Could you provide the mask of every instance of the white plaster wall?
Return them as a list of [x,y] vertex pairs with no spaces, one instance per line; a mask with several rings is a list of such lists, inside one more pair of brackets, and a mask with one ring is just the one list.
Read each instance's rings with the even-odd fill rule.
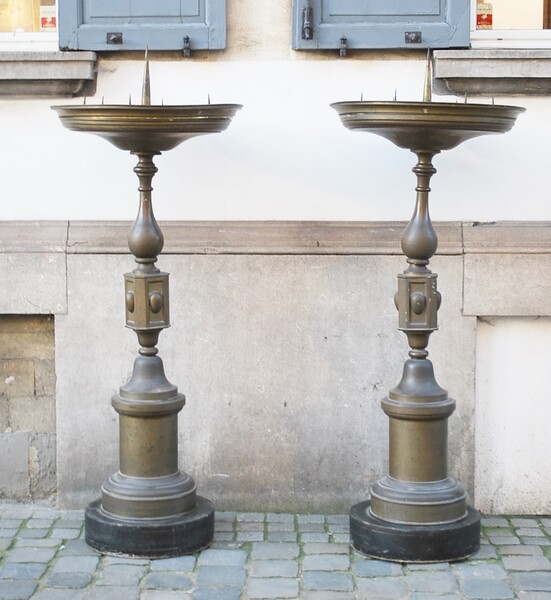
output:
[[[160,219],[236,219],[389,220],[410,218],[414,194],[413,155],[376,136],[347,131],[328,104],[344,99],[392,99],[396,87],[399,99],[420,99],[424,67],[423,60],[373,60],[165,62],[152,62],[153,101],[169,103],[205,103],[209,93],[213,102],[238,102],[245,106],[225,133],[191,140],[156,160],[160,171],[154,182],[156,214]],[[0,105],[0,128],[7,143],[1,144],[4,200],[0,205],[0,219],[126,219],[134,216],[137,184],[132,169],[135,159],[96,137],[64,130],[47,100],[1,100]],[[548,219],[551,213],[546,198],[547,140],[551,138],[551,99],[519,98],[503,100],[529,108],[510,134],[478,138],[434,159],[439,173],[433,178],[432,213],[436,220]],[[139,61],[99,61],[98,95],[87,102],[127,103],[129,94],[138,99],[143,68]]]
[[[205,103],[209,93],[213,102],[236,102],[245,106],[226,133],[194,139],[157,160],[160,171],[155,180],[155,205],[159,219],[244,219],[388,220],[409,218],[414,191],[413,155],[369,134],[352,133],[342,127],[335,112],[328,107],[331,102],[355,99],[392,99],[396,89],[398,100],[419,100],[423,89],[424,52],[351,52],[347,59],[339,59],[336,52],[307,53],[291,51],[291,3],[261,3],[254,0],[228,1],[228,49],[221,52],[195,53],[192,60],[185,60],[177,53],[152,53],[153,101],[169,103]],[[0,219],[116,219],[133,217],[136,201],[133,159],[93,136],[65,131],[49,105],[68,102],[62,99],[0,99],[0,118],[3,194]],[[550,213],[546,196],[548,160],[547,142],[551,137],[551,98],[500,98],[498,102],[519,104],[529,108],[512,131],[504,136],[484,136],[434,159],[439,174],[433,179],[432,215],[439,220],[549,219]],[[137,55],[103,56],[99,60],[97,94],[87,102],[127,103],[129,95],[139,99],[143,67]]]
[[551,318],[502,318],[479,322],[477,333],[476,385],[475,484],[477,508],[487,513],[548,514],[551,510],[551,454],[549,450],[549,424],[551,420],[551,408],[548,370],[551,359]]

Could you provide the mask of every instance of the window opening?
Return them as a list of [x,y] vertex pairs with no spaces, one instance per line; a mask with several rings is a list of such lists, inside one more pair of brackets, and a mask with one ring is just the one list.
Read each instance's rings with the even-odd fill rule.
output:
[[56,0],[0,0],[0,32],[17,34],[22,33],[38,33],[42,32],[51,33],[56,33],[57,29],[57,13]]
[[535,30],[550,29],[550,8],[551,0],[477,0],[476,7],[476,30]]

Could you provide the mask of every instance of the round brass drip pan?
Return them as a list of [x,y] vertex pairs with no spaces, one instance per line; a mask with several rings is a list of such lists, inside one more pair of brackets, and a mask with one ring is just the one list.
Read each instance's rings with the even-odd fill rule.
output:
[[133,152],[160,152],[169,150],[190,138],[201,135],[221,132],[227,129],[234,115],[242,106],[234,104],[210,104],[204,105],[161,106],[145,105],[65,105],[52,107],[58,114],[63,125],[69,130],[97,134],[121,149]]
[[518,115],[526,110],[521,107],[499,105],[422,102],[359,102],[339,102],[331,105],[338,113],[344,126],[351,130],[366,131],[382,136],[402,148],[436,152],[453,148],[464,141],[479,135],[505,133],[512,128]]

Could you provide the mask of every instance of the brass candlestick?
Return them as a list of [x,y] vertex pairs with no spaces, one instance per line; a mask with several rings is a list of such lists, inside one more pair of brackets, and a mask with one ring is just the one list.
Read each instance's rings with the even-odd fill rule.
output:
[[197,495],[193,478],[178,469],[177,419],[186,399],[167,379],[156,347],[160,332],[169,325],[169,275],[154,266],[163,247],[163,234],[154,216],[152,206],[152,179],[157,171],[152,158],[195,136],[224,131],[241,105],[155,106],[150,105],[149,64],[146,57],[142,104],[137,106],[105,105],[55,106],[62,124],[70,130],[97,134],[121,149],[136,155],[139,161],[133,171],[138,175],[140,199],[137,218],[128,236],[128,244],[137,264],[133,271],[125,275],[126,326],[136,331],[140,347],[131,378],[112,399],[112,404],[120,417],[120,470],[103,483],[101,498],[89,504],[85,516],[85,538],[91,547],[108,554],[153,557],[164,557],[192,553],[211,544],[214,528],[214,508],[208,500]]
[[410,348],[400,383],[382,401],[382,408],[389,418],[389,473],[371,487],[371,498],[352,507],[350,514],[351,542],[357,550],[372,557],[403,562],[430,562],[460,559],[477,552],[480,541],[480,515],[467,505],[466,493],[461,483],[448,475],[447,462],[448,418],[455,410],[455,401],[437,384],[427,349],[430,335],[437,330],[437,312],[441,299],[437,286],[437,275],[428,269],[429,261],[437,249],[437,236],[430,219],[428,204],[431,177],[436,171],[431,162],[435,155],[473,137],[489,133],[503,133],[510,130],[523,108],[495,105],[431,103],[430,72],[428,68],[423,102],[341,102],[332,105],[347,128],[377,134],[416,154],[418,161],[413,170],[417,177],[415,210],[402,238],[402,248],[409,266],[398,278],[398,291],[394,300],[399,313],[399,329],[406,334]]

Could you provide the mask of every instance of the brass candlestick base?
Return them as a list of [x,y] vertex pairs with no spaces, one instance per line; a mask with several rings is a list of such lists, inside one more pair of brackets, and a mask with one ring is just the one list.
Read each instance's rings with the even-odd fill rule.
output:
[[160,519],[154,518],[148,519],[142,518],[134,520],[128,517],[119,517],[108,514],[102,505],[102,498],[89,503],[85,513],[85,541],[91,547],[104,554],[119,556],[158,558],[164,558],[190,554],[208,547],[212,542],[214,531],[214,508],[211,502],[196,495],[194,509],[189,513]]
[[417,198],[413,216],[402,237],[402,249],[410,266],[398,278],[398,291],[394,300],[399,313],[399,329],[407,335],[410,350],[400,383],[382,401],[382,408],[389,418],[389,473],[371,487],[371,499],[353,506],[350,513],[351,542],[357,550],[372,557],[403,562],[430,562],[455,560],[467,557],[478,550],[480,542],[480,514],[467,506],[466,493],[461,483],[448,475],[447,466],[448,419],[455,409],[455,403],[437,383],[427,349],[430,334],[437,330],[437,313],[441,299],[437,286],[437,275],[429,270],[428,265],[437,248],[437,237],[429,216],[428,203],[430,178],[436,171],[432,164],[433,156],[472,137],[488,133],[504,133],[512,127],[521,108],[504,106],[434,103],[428,102],[346,102],[333,105],[346,128],[380,134],[400,147],[409,149],[417,155],[418,161],[413,170],[417,177]]
[[480,513],[468,506],[466,516],[458,521],[436,525],[403,524],[382,520],[374,516],[371,510],[369,501],[364,501],[353,506],[350,511],[350,534],[353,547],[359,552],[371,557],[389,561],[415,563],[427,563],[451,561],[463,559],[477,552],[480,546]]
[[139,158],[134,170],[139,179],[140,201],[138,215],[128,237],[129,248],[135,258],[136,268],[125,276],[126,325],[137,333],[140,347],[131,379],[112,399],[112,405],[119,415],[120,431],[120,469],[102,485],[101,498],[88,505],[85,516],[85,539],[90,546],[106,554],[151,557],[169,557],[198,551],[211,543],[214,530],[214,508],[209,501],[196,495],[194,479],[178,469],[178,415],[186,399],[167,379],[156,347],[160,332],[169,325],[169,276],[154,265],[163,247],[163,236],[154,216],[151,203],[152,179],[157,170],[152,158],[194,136],[224,131],[240,105],[168,106],[149,106],[149,86],[147,62],[142,106],[54,106],[67,129],[97,134]]

